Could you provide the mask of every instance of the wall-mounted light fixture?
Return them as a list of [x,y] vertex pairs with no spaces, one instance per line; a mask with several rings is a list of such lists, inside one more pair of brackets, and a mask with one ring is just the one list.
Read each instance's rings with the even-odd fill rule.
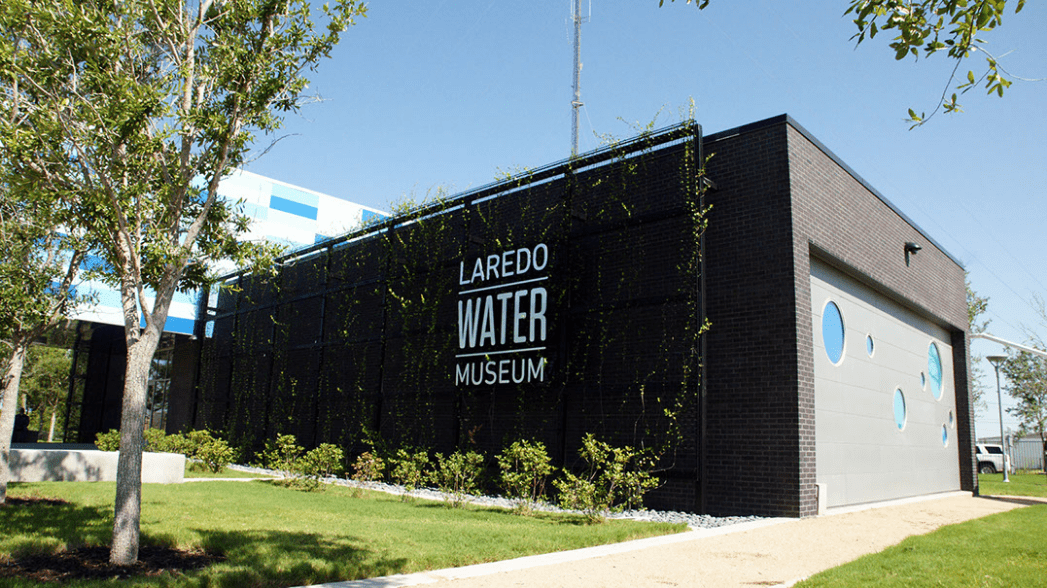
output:
[[905,258],[905,262],[908,267],[910,263],[910,256],[914,255],[922,249],[922,246],[914,242],[906,242],[904,246]]

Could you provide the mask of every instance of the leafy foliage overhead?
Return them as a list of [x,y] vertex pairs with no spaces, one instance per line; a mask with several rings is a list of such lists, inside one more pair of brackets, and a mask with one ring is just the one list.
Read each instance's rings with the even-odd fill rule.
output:
[[[996,57],[987,50],[984,40],[977,35],[991,31],[1002,24],[1008,0],[923,0],[918,2],[899,0],[850,0],[845,14],[854,14],[854,23],[858,30],[855,37],[859,43],[885,30],[897,35],[889,43],[898,61],[911,56],[917,59],[922,53],[926,58],[941,51],[956,62],[945,91],[931,114],[909,110],[910,121],[917,127],[941,108],[945,113],[962,111],[955,92],[948,96],[951,86],[962,93],[982,83],[989,94],[994,93],[1001,97],[1012,82]],[[986,68],[980,75],[969,69],[964,77],[959,68],[971,54],[978,51],[986,55]],[[1015,15],[1025,6],[1025,0],[1011,0]]]
[[[928,57],[941,51],[956,62],[940,100],[930,114],[909,109],[909,120],[913,127],[920,126],[940,110],[947,113],[963,111],[957,96],[981,84],[990,94],[1002,95],[1016,77],[1005,71],[998,58],[987,49],[985,40],[978,36],[993,30],[1002,24],[1009,0],[847,0],[847,7],[844,14],[852,16],[857,32],[853,37],[859,44],[885,31],[895,34],[888,46],[894,50],[896,59]],[[961,65],[976,51],[985,55],[985,69],[978,73],[973,70],[961,73]],[[1025,0],[1010,0],[1014,14],[1020,13],[1025,4]],[[705,9],[711,0],[694,0],[698,9]],[[664,0],[659,0],[659,6],[664,5]]]

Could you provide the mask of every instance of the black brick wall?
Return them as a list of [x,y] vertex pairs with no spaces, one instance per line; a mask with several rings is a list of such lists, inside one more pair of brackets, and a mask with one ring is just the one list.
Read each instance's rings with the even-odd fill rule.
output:
[[[687,200],[696,181],[693,135],[682,143],[670,143],[597,164],[571,162],[581,171],[519,186],[508,184],[489,195],[467,198],[438,215],[392,226],[388,231],[319,252],[283,268],[276,287],[245,278],[242,292],[228,291],[220,294],[213,337],[205,346],[197,424],[228,432],[238,442],[257,450],[268,437],[292,432],[304,446],[330,441],[360,452],[365,429],[376,432],[395,446],[415,445],[446,454],[460,447],[476,449],[492,457],[515,438],[544,440],[557,465],[581,466],[577,451],[586,432],[618,446],[657,447],[670,436],[664,411],[680,400],[682,437],[660,463],[663,487],[649,494],[648,507],[694,510],[697,473],[697,277],[682,270],[698,254]],[[459,261],[544,241],[552,253],[549,287],[549,377],[544,384],[456,386],[457,320]],[[431,312],[407,312],[407,306],[429,300]]]

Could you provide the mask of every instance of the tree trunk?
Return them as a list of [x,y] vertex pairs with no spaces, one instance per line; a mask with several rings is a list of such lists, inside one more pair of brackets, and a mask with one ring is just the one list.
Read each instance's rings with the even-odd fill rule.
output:
[[128,347],[120,429],[120,436],[113,534],[110,560],[112,564],[125,566],[134,564],[137,560],[140,534],[142,459],[147,385],[151,362],[159,341],[159,330],[155,328],[146,328],[138,340]]
[[54,430],[56,422],[57,409],[56,407],[51,409],[52,411],[47,439],[48,444],[49,443],[53,442],[53,438]]
[[13,343],[14,347],[6,372],[3,376],[2,385],[2,396],[0,396],[0,504],[5,504],[8,482],[10,475],[9,460],[15,417],[17,410],[20,381],[28,347],[28,341],[23,339],[16,339]]

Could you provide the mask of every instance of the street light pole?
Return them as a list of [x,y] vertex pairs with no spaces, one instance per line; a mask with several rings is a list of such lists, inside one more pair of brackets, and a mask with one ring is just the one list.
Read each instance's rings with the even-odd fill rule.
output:
[[1008,462],[1009,462],[1006,450],[1006,443],[1004,435],[1002,400],[1002,396],[1000,384],[999,368],[1002,363],[1008,359],[1007,356],[988,356],[987,358],[994,367],[996,375],[1000,428],[1000,434],[1001,446],[1004,450],[1003,461],[1003,467],[1004,473],[1003,482],[1009,482]]

